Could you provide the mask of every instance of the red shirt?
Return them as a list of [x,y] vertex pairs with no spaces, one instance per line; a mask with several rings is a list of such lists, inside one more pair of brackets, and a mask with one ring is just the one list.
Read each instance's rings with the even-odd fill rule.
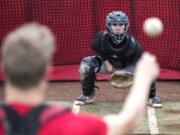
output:
[[[89,114],[85,113],[81,113],[78,115],[72,113],[72,112],[68,112],[65,114],[63,114],[63,116],[60,115],[46,123],[46,124],[39,128],[38,135],[106,135],[107,133],[107,127],[103,120],[102,119],[94,115]],[[23,116],[27,114],[31,110],[33,106],[16,103],[17,104],[12,104],[9,106],[16,110],[19,114]],[[2,124],[0,124],[0,135],[5,135],[4,132],[4,130]]]

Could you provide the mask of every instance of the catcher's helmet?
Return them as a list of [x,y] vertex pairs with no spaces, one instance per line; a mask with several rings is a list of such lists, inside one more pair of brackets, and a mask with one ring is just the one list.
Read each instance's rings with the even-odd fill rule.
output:
[[[112,11],[114,12],[110,12],[106,17],[106,28],[110,36],[115,44],[118,44],[122,42],[127,34],[128,29],[129,25],[129,21],[128,18],[124,12],[118,11]],[[113,33],[111,28],[110,25],[115,23],[116,24],[125,24],[125,29],[124,33],[120,34]]]

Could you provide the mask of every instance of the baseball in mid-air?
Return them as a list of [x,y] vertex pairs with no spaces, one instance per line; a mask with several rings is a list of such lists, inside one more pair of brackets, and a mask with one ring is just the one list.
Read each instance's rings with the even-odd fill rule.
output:
[[151,37],[156,37],[160,35],[162,33],[163,29],[163,24],[161,20],[157,17],[151,17],[149,18],[144,21],[143,28],[145,34]]

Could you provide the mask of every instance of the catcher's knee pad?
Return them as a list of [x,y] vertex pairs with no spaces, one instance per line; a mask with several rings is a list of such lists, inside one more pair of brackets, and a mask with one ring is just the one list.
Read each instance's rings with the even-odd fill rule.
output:
[[97,56],[88,56],[84,58],[83,58],[82,62],[81,60],[80,69],[79,70],[81,74],[85,74],[85,75],[93,72],[97,72],[100,68],[101,62],[98,58]]
[[80,69],[79,70],[80,74],[84,74],[85,75],[89,73],[90,71],[90,65],[86,63],[81,63],[80,65]]

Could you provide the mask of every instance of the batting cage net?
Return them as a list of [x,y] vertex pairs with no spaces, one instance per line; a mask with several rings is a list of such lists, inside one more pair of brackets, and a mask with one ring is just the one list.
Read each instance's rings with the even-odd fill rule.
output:
[[[54,59],[54,65],[60,65],[75,64],[79,63],[84,56],[93,55],[94,53],[91,49],[90,45],[91,41],[95,36],[98,31],[105,30],[105,17],[109,12],[114,11],[118,11],[120,10],[124,12],[128,15],[130,22],[129,33],[133,35],[138,39],[144,49],[156,55],[161,66],[163,68],[178,70],[180,70],[180,4],[180,0],[120,0],[0,0],[0,37],[1,41],[8,32],[24,23],[29,22],[38,22],[44,24],[48,26],[52,29],[55,34],[57,38],[57,46],[56,53]],[[164,30],[161,36],[154,38],[147,37],[142,30],[142,26],[145,19],[153,16],[160,17],[164,24]]]

